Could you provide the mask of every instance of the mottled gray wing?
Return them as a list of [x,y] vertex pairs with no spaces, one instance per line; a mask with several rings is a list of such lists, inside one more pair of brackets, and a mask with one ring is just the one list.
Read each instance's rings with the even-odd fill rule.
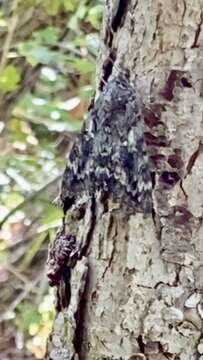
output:
[[152,185],[149,165],[149,161],[144,140],[143,120],[135,96],[134,90],[130,84],[128,78],[122,73],[109,80],[103,91],[99,96],[89,114],[88,118],[81,134],[74,146],[70,154],[69,163],[66,168],[63,179],[61,199],[68,209],[78,196],[79,197],[85,192],[91,196],[97,191],[102,191],[119,203],[133,209],[149,212],[151,211],[151,197]]

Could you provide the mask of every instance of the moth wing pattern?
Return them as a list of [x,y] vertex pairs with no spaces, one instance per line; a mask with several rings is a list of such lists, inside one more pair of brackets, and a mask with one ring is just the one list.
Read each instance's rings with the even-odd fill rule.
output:
[[63,207],[65,204],[65,210],[68,210],[82,194],[87,192],[88,188],[89,178],[91,170],[90,165],[92,157],[93,147],[93,133],[87,129],[87,124],[92,120],[90,116],[90,119],[85,125],[79,137],[77,138],[75,143],[74,143],[69,156],[68,163],[65,169],[62,180],[61,191],[60,197]]
[[147,213],[151,212],[152,206],[151,196],[152,190],[152,184],[150,171],[149,160],[144,139],[144,124],[140,108],[136,99],[135,92],[124,72],[120,72],[119,74],[111,77],[101,93],[98,97],[89,113],[87,120],[79,137],[71,150],[69,158],[69,163],[66,168],[63,176],[61,196],[62,202],[71,204],[76,198],[80,198],[84,192],[89,196],[93,196],[96,191],[104,192],[115,201],[132,209]]

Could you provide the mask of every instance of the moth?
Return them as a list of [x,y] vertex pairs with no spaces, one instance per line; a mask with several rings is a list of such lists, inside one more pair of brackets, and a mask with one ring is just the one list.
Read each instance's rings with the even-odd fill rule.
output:
[[[147,153],[144,137],[144,123],[140,107],[138,104],[134,90],[125,71],[122,71],[116,75],[112,76],[107,83],[91,109],[80,135],[73,146],[63,176],[60,197],[61,204],[65,214],[73,205],[78,205],[83,197],[93,206],[89,206],[94,212],[96,195],[99,194],[107,199],[110,198],[126,210],[132,212],[142,211],[145,215],[152,212],[152,184],[149,160]],[[48,259],[48,274],[50,286],[58,285],[63,276],[64,270],[72,258],[76,259],[78,255],[77,242],[75,236],[65,233],[63,226],[55,241],[50,249]],[[93,213],[90,233],[96,217]],[[79,207],[80,212],[83,207]]]
[[69,159],[63,177],[60,199],[65,211],[66,211],[81,198],[82,194],[86,194],[87,198],[92,198],[98,192],[104,194],[116,202],[125,207],[134,211],[141,211],[145,213],[150,213],[152,209],[152,182],[151,178],[149,160],[144,139],[144,123],[140,107],[137,102],[135,92],[125,71],[123,71],[111,77],[98,97],[89,113],[82,131],[79,137],[76,141],[70,153]]

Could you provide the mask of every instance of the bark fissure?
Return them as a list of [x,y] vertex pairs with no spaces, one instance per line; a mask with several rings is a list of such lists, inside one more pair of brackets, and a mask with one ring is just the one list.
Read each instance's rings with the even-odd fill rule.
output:
[[119,0],[116,13],[112,20],[111,25],[113,32],[117,32],[117,31],[119,27],[122,27],[123,23],[124,23],[126,14],[127,14],[128,8],[130,1],[128,0],[122,1],[124,0]]
[[203,21],[203,15],[201,12],[200,17],[200,21],[196,30],[193,45],[192,43],[192,48],[199,47],[198,42],[199,37],[201,32],[201,29]]
[[199,143],[198,149],[193,153],[189,159],[187,166],[187,174],[191,174],[193,168],[198,157],[203,151],[203,144],[201,143]]
[[103,69],[102,73],[103,73],[102,79],[100,83],[99,88],[101,90],[103,89],[104,83],[108,81],[108,79],[113,71],[114,62],[116,61],[117,48],[118,47],[114,45],[114,38],[115,38],[118,31],[124,24],[126,15],[128,11],[129,3],[130,5],[130,0],[118,0],[118,2],[113,10],[113,14],[114,12],[116,13],[112,15],[112,19],[108,25],[107,31],[106,32],[105,43],[108,47],[109,51],[107,58],[104,62],[103,65]]

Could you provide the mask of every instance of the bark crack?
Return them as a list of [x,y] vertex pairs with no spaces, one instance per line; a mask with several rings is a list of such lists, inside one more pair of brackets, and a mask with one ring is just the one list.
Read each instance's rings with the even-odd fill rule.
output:
[[107,29],[107,33],[104,41],[108,48],[109,48],[110,52],[106,60],[103,65],[103,76],[98,89],[102,90],[104,85],[108,80],[112,72],[114,63],[116,59],[116,57],[117,49],[113,47],[114,38],[114,34],[117,33],[118,29],[122,27],[124,23],[128,9],[130,1],[128,0],[122,1],[124,0],[119,0],[115,14],[112,18],[111,22]]
[[192,48],[197,48],[200,46],[198,45],[197,44],[199,37],[199,36],[201,32],[201,28],[203,21],[203,13],[201,13],[200,16],[200,21],[198,25],[197,29],[195,33],[194,41],[191,47]]
[[186,170],[187,168],[187,174],[191,174],[193,168],[198,157],[203,151],[203,144],[200,142],[198,147],[196,151],[192,154],[188,162],[187,166]]
[[116,14],[115,15],[112,20],[111,26],[113,31],[116,32],[117,32],[118,28],[122,26],[125,19],[126,14],[128,9],[129,1],[130,0],[122,1],[124,0],[119,0],[119,1]]

